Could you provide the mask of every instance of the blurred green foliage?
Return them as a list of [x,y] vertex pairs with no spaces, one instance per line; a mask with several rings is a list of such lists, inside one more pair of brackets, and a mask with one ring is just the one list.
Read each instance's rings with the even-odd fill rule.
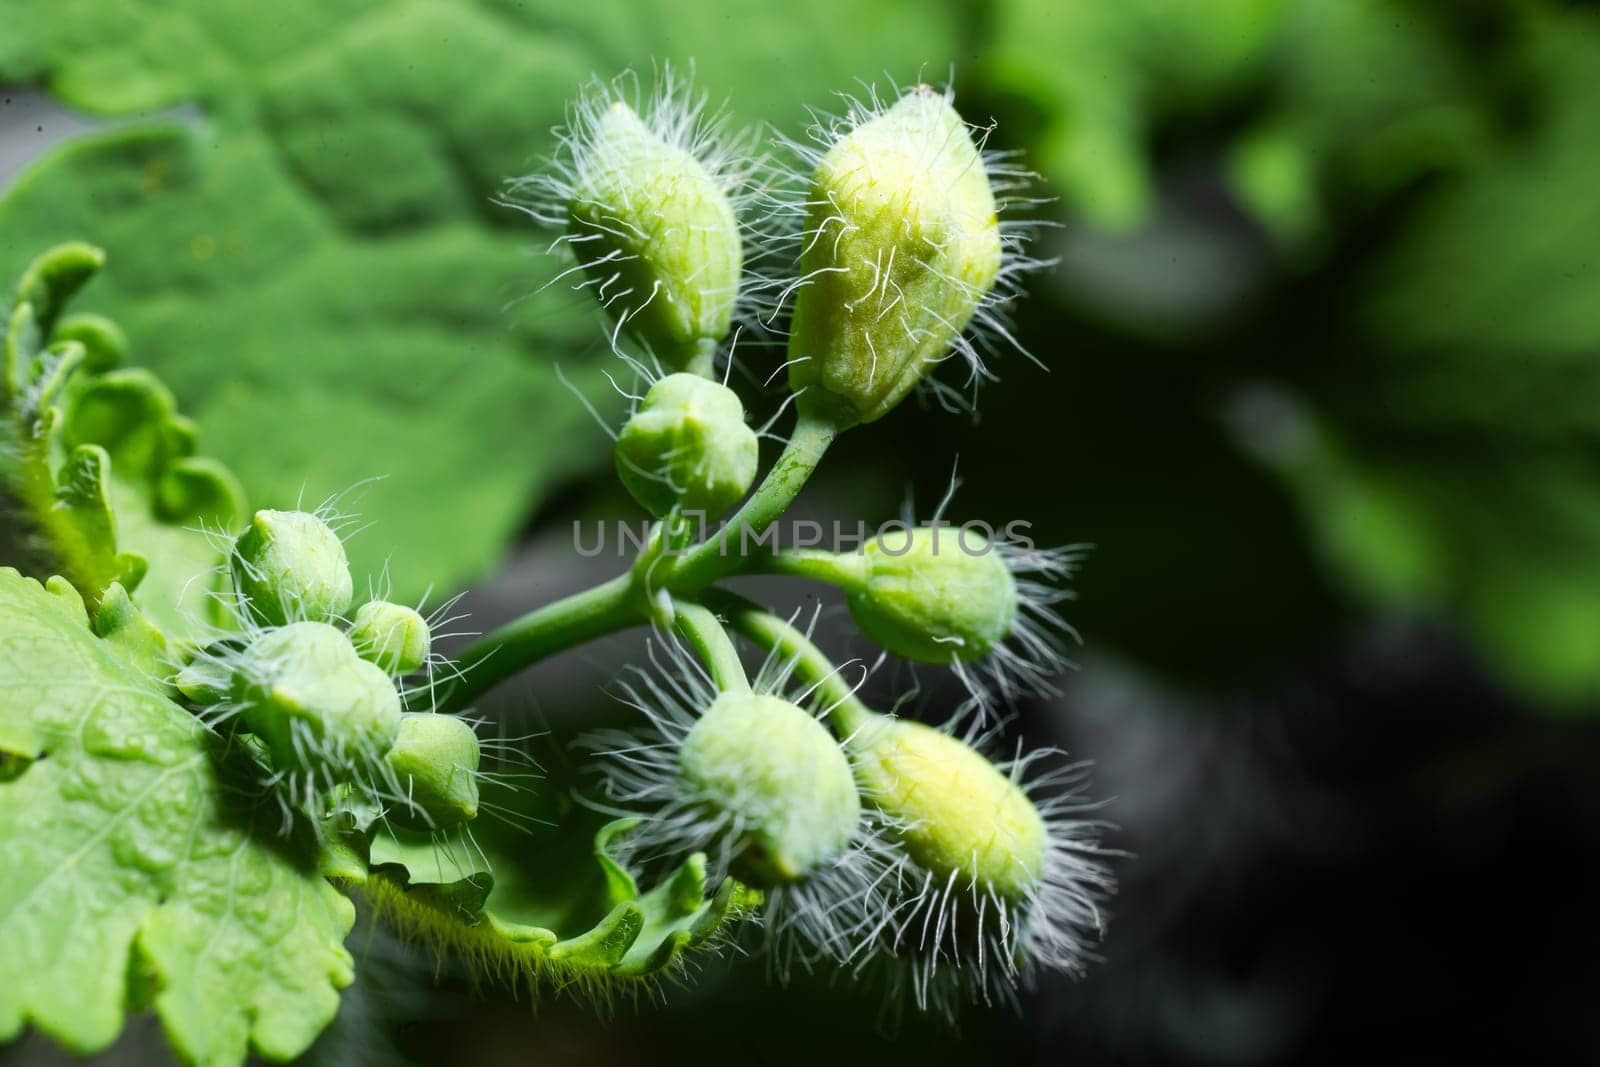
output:
[[[1171,260],[1123,283],[1137,298],[1073,280],[1075,237],[1067,238],[1066,327],[1028,314],[1029,335],[1066,379],[1061,395],[1091,389],[1048,434],[1069,470],[1061,532],[1103,545],[1084,585],[1106,597],[1084,611],[1156,661],[1191,676],[1230,683],[1317,642],[1354,607],[1455,619],[1506,679],[1535,697],[1566,705],[1594,696],[1600,676],[1600,482],[1593,457],[1596,372],[1600,372],[1599,119],[1586,101],[1600,71],[1600,20],[1592,8],[1538,3],[1215,2],[1184,5],[1048,5],[1017,0],[1002,7],[986,72],[998,103],[1037,123],[1038,160],[1063,196],[1069,235],[1080,226],[1137,235],[1091,247]],[[1184,307],[1181,279],[1219,265],[1244,279],[1221,306]],[[1240,459],[1276,477],[1299,518],[1291,520]],[[1218,233],[1207,261],[1161,232]],[[1009,426],[1040,417],[1003,400],[988,413]],[[1125,607],[1130,589],[1160,600],[1164,610]],[[1142,557],[1120,567],[1127,545],[1138,545]],[[1129,440],[1128,414],[1139,418],[1138,441]]]
[[948,61],[956,29],[949,9],[899,0],[803,4],[547,3],[358,0],[276,3],[199,0],[150,7],[113,0],[25,0],[8,3],[0,48],[0,83],[42,82],[69,105],[114,116],[196,104],[194,119],[145,120],[76,141],[31,167],[0,202],[0,275],[12,277],[35,251],[70,236],[105,247],[112,266],[89,300],[126,327],[133,360],[162,376],[261,506],[316,502],[378,477],[344,501],[382,530],[351,545],[356,573],[377,573],[387,562],[400,599],[453,589],[489,571],[542,497],[567,478],[605,463],[587,414],[555,377],[558,362],[591,394],[603,394],[595,312],[565,288],[533,295],[554,270],[525,219],[490,202],[500,183],[545,152],[568,99],[588,76],[692,60],[713,99],[734,95],[740,119],[798,125],[810,104],[858,78]]
[[[1600,19],[1591,8],[1528,0],[1441,5],[1403,0],[1189,0],[808,3],[302,2],[183,2],[156,9],[95,0],[23,0],[0,41],[0,81],[44,83],[71,105],[116,115],[193,103],[199,113],[89,137],[35,165],[0,204],[0,274],[46,243],[73,235],[106,245],[113,266],[93,298],[128,327],[134,358],[155,368],[261,504],[319,498],[381,473],[357,504],[383,531],[355,542],[358,568],[391,559],[401,596],[484,575],[548,491],[604,459],[551,368],[562,360],[583,387],[601,359],[591,312],[565,291],[531,295],[550,270],[525,224],[489,203],[496,184],[542,151],[564,102],[587,75],[692,58],[714,100],[728,95],[739,118],[796,130],[835,90],[954,71],[968,118],[1001,122],[990,147],[1028,149],[1064,226],[1043,242],[1064,266],[1019,313],[1022,337],[1055,377],[1010,360],[976,430],[905,411],[879,430],[911,442],[937,425],[971,477],[960,503],[983,514],[1027,486],[1040,540],[1094,539],[1102,547],[1085,572],[1081,621],[1091,637],[1172,673],[1227,686],[1306,650],[1357,612],[1453,618],[1511,682],[1560,704],[1593,696],[1600,671],[1600,486],[1593,454],[1600,373],[1599,117],[1588,101],[1600,72]],[[1021,450],[1049,460],[1050,485],[1013,462]]]

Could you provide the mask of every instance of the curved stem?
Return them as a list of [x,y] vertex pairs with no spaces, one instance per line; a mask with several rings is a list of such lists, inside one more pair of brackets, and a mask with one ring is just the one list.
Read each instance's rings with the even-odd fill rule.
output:
[[701,543],[682,557],[665,579],[667,586],[677,592],[693,593],[741,567],[746,561],[744,550],[750,538],[759,539],[795,499],[839,431],[837,423],[821,416],[801,410],[789,443],[762,483],[717,535]]
[[[763,482],[719,534],[678,557],[662,560],[652,551],[643,552],[629,572],[593,588],[538,608],[471,643],[452,663],[457,676],[442,686],[437,706],[443,711],[459,711],[496,685],[540,659],[608,633],[646,623],[652,618],[649,597],[652,587],[692,599],[713,582],[746,564],[745,538],[762,536],[796,497],[840,429],[837,422],[802,409],[788,445]],[[660,563],[665,574],[658,578],[649,575],[652,566]],[[730,555],[728,541],[737,538]]]
[[864,555],[857,553],[838,553],[812,549],[782,550],[776,554],[754,556],[747,560],[743,573],[787,576],[826,582],[851,593],[859,592],[864,588],[868,575],[868,562]]
[[606,634],[648,622],[647,602],[639,595],[631,574],[624,574],[599,585],[541,607],[473,641],[451,663],[458,675],[443,685],[438,704],[440,711],[458,712],[482,694],[539,659]]
[[704,591],[702,602],[723,616],[735,631],[755,643],[795,662],[794,677],[810,685],[827,705],[830,725],[839,738],[847,737],[862,726],[875,714],[856,696],[854,688],[841,675],[839,667],[800,630],[744,597],[726,590],[713,588]]
[[679,600],[674,606],[674,622],[679,632],[695,650],[705,664],[717,689],[724,692],[749,692],[750,684],[734,643],[714,613],[700,604]]

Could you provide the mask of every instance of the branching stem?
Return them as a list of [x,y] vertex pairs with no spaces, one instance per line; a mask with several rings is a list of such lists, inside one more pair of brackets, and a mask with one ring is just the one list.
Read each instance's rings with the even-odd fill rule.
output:
[[[456,677],[441,686],[437,707],[445,711],[460,711],[493,687],[541,659],[606,634],[649,622],[660,614],[651,597],[666,591],[681,608],[721,577],[743,570],[786,566],[756,554],[744,555],[745,537],[761,537],[795,499],[839,431],[837,422],[802,409],[790,440],[766,478],[718,535],[679,556],[662,556],[659,529],[648,549],[628,572],[605,583],[534,610],[473,642],[452,662]],[[689,620],[678,627],[704,657],[714,673],[730,666],[721,657],[732,649],[713,648],[715,636],[691,610]],[[802,553],[766,553],[771,558],[791,557],[798,568]],[[823,553],[815,553],[812,568],[829,569]],[[831,570],[841,580],[847,574],[840,563]],[[711,616],[710,627],[721,628]],[[811,576],[836,580],[820,573]]]
[[480,695],[532,664],[548,656],[615,631],[646,623],[650,619],[649,604],[640,592],[633,575],[629,573],[541,607],[474,641],[452,662],[457,677],[442,685],[438,703],[440,711],[457,712],[471,704]]
[[856,695],[854,686],[844,678],[839,667],[798,628],[741,595],[722,589],[707,589],[703,595],[703,603],[724,618],[733,630],[759,646],[795,662],[794,677],[813,688],[816,695],[828,709],[829,722],[837,737],[847,737],[865,724],[873,714]]
[[802,410],[792,435],[783,452],[761,484],[717,535],[703,542],[683,556],[663,579],[675,593],[691,595],[715,581],[743,568],[747,559],[743,552],[747,538],[760,538],[794,501],[839,431],[836,423]]

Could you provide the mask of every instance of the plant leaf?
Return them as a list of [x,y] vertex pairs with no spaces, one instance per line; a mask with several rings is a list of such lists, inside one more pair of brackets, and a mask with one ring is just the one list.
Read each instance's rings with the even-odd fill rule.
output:
[[24,271],[6,318],[4,379],[0,394],[0,502],[8,513],[0,541],[0,561],[23,566],[38,577],[58,573],[67,577],[94,611],[113,586],[124,596],[141,586],[155,560],[155,581],[145,586],[142,600],[165,631],[181,636],[207,615],[206,583],[194,580],[219,563],[219,548],[199,527],[228,528],[243,516],[242,494],[231,474],[215,461],[194,456],[197,433],[177,411],[171,394],[146,371],[113,369],[125,346],[115,325],[94,315],[62,318],[63,307],[105,262],[99,249],[73,242],[44,252]]
[[614,395],[597,367],[606,349],[589,294],[540,287],[563,266],[539,251],[548,242],[519,215],[490,203],[504,179],[535,166],[574,91],[592,75],[695,60],[699,82],[716,102],[735,90],[738,116],[797,129],[811,106],[864,79],[944,70],[959,50],[956,4],[947,0],[825,0],[803,4],[686,5],[668,0],[609,0],[575,5],[555,0],[348,0],[262,5],[251,0],[179,0],[136,12],[118,0],[11,0],[0,45],[0,80],[42,83],[75,107],[121,115],[191,103],[204,120],[147,122],[87,137],[39,160],[0,201],[0,273],[15,249],[89,233],[121,266],[100,288],[103,309],[124,325],[140,358],[170,385],[220,456],[265,507],[318,502],[374,478],[345,503],[383,531],[349,546],[356,574],[390,570],[396,600],[415,601],[429,589],[453,590],[490,570],[541,500],[565,480],[609,464],[606,440],[555,374],[556,363],[597,403]]
[[704,855],[693,854],[646,893],[612,855],[612,849],[633,821],[605,819],[542,783],[538,789],[512,791],[487,783],[484,811],[511,812],[516,826],[483,816],[473,823],[471,836],[411,833],[391,828],[379,830],[373,838],[367,891],[402,931],[456,953],[489,971],[518,975],[532,987],[543,984],[604,994],[626,987],[626,980],[644,979],[679,968],[685,952],[701,945],[752,904],[753,894],[729,879],[708,893]]
[[176,1051],[186,1060],[207,1064],[240,1064],[250,1049],[281,1060],[302,1052],[338,1009],[338,990],[351,980],[351,958],[341,944],[354,919],[351,903],[317,874],[314,846],[272,834],[279,813],[237,789],[256,770],[89,632],[81,600],[66,582],[53,578],[50,591],[12,570],[0,572],[0,748],[21,771],[0,783],[0,943],[0,1040],[12,1038],[29,1022],[79,1053],[100,1050],[116,1039],[126,1012],[152,1002]]
[[1225,98],[1258,67],[1283,18],[1284,0],[1196,0],[1176,5],[1157,0],[1128,0],[1115,4],[1061,4],[1053,0],[1002,0],[994,5],[993,40],[983,59],[983,73],[993,90],[1015,98],[1041,121],[1034,161],[1064,194],[1075,214],[1104,229],[1129,229],[1145,221],[1155,193],[1149,142],[1154,126],[1165,113],[1203,107]]

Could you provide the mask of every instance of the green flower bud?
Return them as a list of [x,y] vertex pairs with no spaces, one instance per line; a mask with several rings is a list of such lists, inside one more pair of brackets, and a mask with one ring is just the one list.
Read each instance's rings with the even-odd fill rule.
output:
[[405,825],[421,828],[447,827],[476,817],[479,799],[477,776],[480,758],[479,742],[470,724],[452,715],[423,712],[402,715],[398,737],[385,758],[407,800],[392,807],[389,815]]
[[844,851],[856,830],[860,816],[860,801],[848,759],[824,726],[804,710],[775,696],[726,692],[716,698],[691,729],[680,748],[678,773],[684,792],[716,819],[726,819],[741,835],[733,873],[750,884],[767,887],[791,883]]
[[431,634],[427,623],[419,613],[409,607],[385,601],[371,601],[357,609],[349,633],[350,640],[359,655],[391,675],[405,675],[417,670],[426,662],[430,649]]
[[579,134],[568,212],[568,231],[602,302],[616,311],[619,321],[669,365],[683,367],[708,346],[714,347],[728,333],[738,296],[743,261],[742,240],[734,208],[723,184],[690,149],[671,142],[625,103],[617,99],[593,115]]
[[184,665],[175,676],[173,684],[183,696],[201,706],[217,704],[229,698],[232,688],[232,672],[221,659],[203,655]]
[[875,715],[853,734],[848,744],[857,761],[857,772],[870,803],[888,817],[888,831],[918,866],[934,875],[936,884],[943,884],[953,873],[961,886],[995,892],[1007,900],[1020,901],[1031,898],[1044,882],[1046,858],[1050,845],[1046,821],[1022,789],[971,746],[921,723]]
[[344,615],[353,600],[353,585],[345,551],[337,534],[320,518],[307,512],[264,510],[256,512],[248,529],[237,538],[230,562],[233,579],[243,609],[257,623],[274,627],[303,620],[328,621]]
[[619,478],[637,502],[658,517],[677,506],[716,516],[743,497],[753,482],[758,468],[758,437],[746,423],[740,397],[726,386],[690,373],[676,373],[661,379],[649,390],[639,408],[623,427],[615,445],[615,461]]
[[314,769],[320,764],[371,765],[394,744],[401,723],[401,703],[393,682],[380,668],[359,658],[345,634],[326,623],[306,621],[268,631],[243,650],[235,667],[231,692],[248,727],[264,741],[279,768]]
[[972,530],[920,527],[900,535],[886,534],[867,543],[865,576],[851,591],[847,601],[859,629],[884,648],[912,660],[935,663],[970,661],[986,654],[1010,634],[1019,612],[1016,580],[1002,555],[984,536]]
[[810,237],[800,263],[805,284],[796,297],[789,349],[792,388],[808,390],[800,402],[845,424],[871,422],[888,412],[948,352],[993,289],[1003,261],[996,203],[984,162],[964,123],[945,97],[924,84],[838,139],[820,160],[808,189]]

